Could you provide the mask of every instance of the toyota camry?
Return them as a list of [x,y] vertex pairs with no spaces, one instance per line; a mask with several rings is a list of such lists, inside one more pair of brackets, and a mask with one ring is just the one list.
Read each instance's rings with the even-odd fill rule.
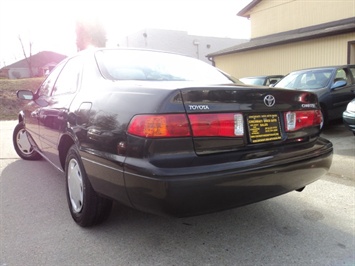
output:
[[279,88],[247,87],[237,83],[227,74],[199,60],[173,53],[133,49],[105,49],[85,50],[61,62],[47,77],[37,91],[18,90],[17,97],[27,101],[27,105],[19,112],[17,125],[14,130],[13,137],[14,148],[20,157],[27,160],[45,159],[66,176],[66,195],[71,215],[77,224],[84,227],[95,225],[105,220],[109,215],[113,201],[150,213],[180,217],[200,214],[238,207],[263,200],[293,191],[300,191],[307,185],[317,180],[329,170],[332,160],[333,144],[320,136],[322,116],[317,97],[314,93]]

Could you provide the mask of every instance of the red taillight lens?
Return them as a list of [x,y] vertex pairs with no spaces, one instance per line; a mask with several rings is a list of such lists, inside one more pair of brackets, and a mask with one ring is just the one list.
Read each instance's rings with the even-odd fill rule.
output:
[[215,137],[230,137],[243,136],[244,132],[244,125],[243,118],[242,114],[229,113],[217,114],[191,114],[188,116],[189,118],[193,134],[193,136],[200,137],[214,136]]
[[286,131],[290,132],[291,131],[296,131],[303,128],[320,125],[322,122],[322,115],[320,110],[311,110],[307,111],[294,111],[288,112],[284,114],[285,123]]
[[[138,115],[132,118],[127,131],[130,134],[150,138],[175,137],[184,137],[191,136],[189,122],[185,114],[166,114],[164,115]],[[188,116],[193,134],[192,135],[196,137],[239,137],[244,135],[244,123],[242,114],[228,113],[223,114],[190,114]]]
[[182,114],[167,114],[165,115],[138,115],[133,118],[130,123],[128,127],[128,133],[139,136],[146,137],[154,138],[163,137],[181,137],[190,136],[190,131],[186,115]]

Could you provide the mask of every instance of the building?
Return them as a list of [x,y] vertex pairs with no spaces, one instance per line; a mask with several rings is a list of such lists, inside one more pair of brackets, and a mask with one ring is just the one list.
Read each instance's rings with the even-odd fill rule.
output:
[[[67,57],[67,56],[53,52],[49,51],[42,51],[28,58],[28,60],[31,60],[32,71],[33,77],[39,77],[44,76],[47,72],[52,70],[58,63]],[[0,71],[0,77],[12,79],[28,78],[31,77],[30,68],[29,70],[29,65],[26,59],[24,59],[4,67]]]
[[227,48],[208,55],[217,67],[237,77],[280,74],[286,74],[294,70],[312,67],[331,65],[355,64],[355,0],[321,1],[293,0],[253,0],[236,15],[249,18],[251,22],[251,37],[250,41]]
[[180,31],[157,29],[144,29],[133,34],[129,35],[118,44],[121,47],[144,48],[158,50],[173,52],[197,58],[211,64],[206,55],[247,41],[246,39],[242,39],[224,38],[204,36],[190,35],[185,31]]

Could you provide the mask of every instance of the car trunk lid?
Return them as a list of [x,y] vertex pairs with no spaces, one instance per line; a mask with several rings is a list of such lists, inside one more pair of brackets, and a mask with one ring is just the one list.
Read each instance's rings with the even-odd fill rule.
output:
[[247,146],[274,145],[293,140],[305,140],[312,136],[319,134],[320,124],[318,101],[316,95],[306,92],[302,92],[272,88],[256,88],[233,86],[212,86],[208,87],[194,87],[181,89],[181,96],[191,128],[195,150],[198,155],[243,149]]

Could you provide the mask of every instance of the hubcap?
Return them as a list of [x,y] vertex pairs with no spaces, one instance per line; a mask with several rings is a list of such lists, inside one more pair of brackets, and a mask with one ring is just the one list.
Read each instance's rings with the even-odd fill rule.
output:
[[73,211],[78,214],[82,209],[83,205],[83,186],[82,173],[79,165],[76,159],[71,159],[69,163],[68,172],[68,184],[69,196]]
[[17,137],[17,145],[21,152],[26,155],[30,155],[33,151],[33,149],[28,139],[26,131],[23,129],[22,129],[18,132]]

